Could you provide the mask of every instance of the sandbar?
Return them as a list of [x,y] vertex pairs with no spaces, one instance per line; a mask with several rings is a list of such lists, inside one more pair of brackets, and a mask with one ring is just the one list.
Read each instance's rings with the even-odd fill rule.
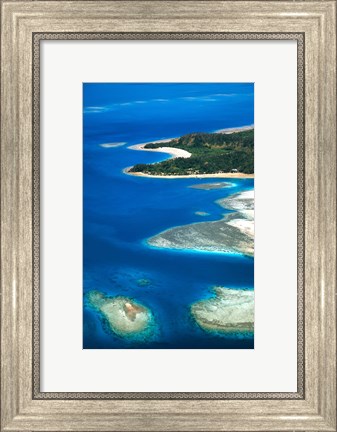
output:
[[254,237],[254,190],[249,190],[236,194],[232,195],[226,198],[218,200],[217,203],[223,207],[232,210],[236,212],[227,216],[227,224],[237,228],[243,233],[253,239]]
[[[129,172],[132,167],[128,167],[123,170],[123,173],[130,175],[142,177],[171,179],[188,178],[254,178],[254,174],[249,174],[238,172],[229,172],[225,173],[221,172],[210,174],[198,174],[176,175],[156,175],[148,174],[141,172]],[[138,144],[128,147],[129,149],[136,150],[158,152],[170,154],[172,158],[177,158],[181,157],[185,158],[189,158],[192,154],[185,150],[177,148],[167,147],[164,146],[159,148],[154,149],[144,148],[148,144],[155,144],[169,142],[173,140],[177,140],[180,138],[175,137],[159,140]],[[216,133],[224,133],[228,134],[241,131],[254,129],[254,125],[249,125],[236,128],[231,128],[223,129],[213,132]]]
[[[138,144],[133,146],[128,147],[129,149],[146,151],[155,152],[166,153],[171,155],[171,158],[188,158],[192,155],[191,154],[185,150],[177,148],[170,147],[150,148],[145,148],[146,143],[142,144]],[[171,140],[165,140],[167,142]],[[133,174],[135,173],[131,173],[129,174]],[[162,142],[164,141],[159,141]],[[152,142],[155,143],[157,142]]]

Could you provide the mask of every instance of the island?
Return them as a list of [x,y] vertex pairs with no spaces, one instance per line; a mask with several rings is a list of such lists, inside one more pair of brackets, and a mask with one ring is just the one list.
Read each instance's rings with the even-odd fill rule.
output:
[[221,287],[213,287],[214,296],[208,299],[198,301],[191,305],[190,311],[193,319],[203,330],[208,331],[226,334],[252,336],[254,331],[254,291],[243,289],[233,289]]
[[232,187],[232,184],[230,183],[223,182],[220,182],[216,183],[208,183],[198,184],[194,184],[188,187],[193,189],[210,190],[221,189],[225,188]]
[[127,173],[136,175],[159,176],[171,176],[180,177],[184,176],[247,177],[253,177],[254,173],[254,130],[253,127],[235,132],[226,132],[204,133],[200,132],[188,134],[181,137],[133,146],[130,148],[138,150],[158,151],[170,153],[172,157],[163,161],[151,164],[137,164],[127,169]]
[[224,215],[223,219],[216,221],[201,222],[175,227],[167,230],[147,240],[148,244],[153,247],[164,248],[188,250],[197,250],[215,252],[222,252],[245,255],[251,257],[254,255],[254,190],[247,190],[216,201],[221,206],[226,209],[231,210],[231,212]]
[[121,337],[141,337],[142,339],[146,339],[152,335],[154,328],[154,318],[151,312],[148,308],[132,299],[122,296],[110,297],[98,291],[93,290],[88,293],[86,297],[88,304],[93,308],[99,312],[106,321],[111,331]]

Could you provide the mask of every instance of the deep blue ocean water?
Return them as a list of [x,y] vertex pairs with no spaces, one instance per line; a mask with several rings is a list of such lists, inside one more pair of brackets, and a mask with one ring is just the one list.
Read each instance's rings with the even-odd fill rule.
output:
[[[209,132],[222,128],[254,124],[254,92],[252,84],[84,84],[83,145],[83,295],[92,290],[98,290],[110,296],[121,295],[133,298],[152,310],[156,324],[156,336],[149,341],[137,341],[116,336],[107,327],[99,314],[84,301],[83,326],[83,348],[253,348],[253,338],[244,336],[229,337],[201,330],[190,317],[189,308],[193,302],[212,296],[211,288],[217,285],[240,289],[254,289],[254,259],[238,255],[193,251],[150,248],[145,240],[171,227],[221,218],[226,211],[214,202],[218,199],[254,187],[253,179],[165,179],[137,177],[124,174],[123,169],[138,163],[151,163],[166,159],[168,154],[130,150],[127,146],[159,139],[174,137],[193,132]],[[217,181],[231,182],[232,188],[205,190],[189,188],[190,185]],[[126,143],[117,147],[103,148],[101,144]],[[195,215],[198,211],[209,213],[206,217]]]

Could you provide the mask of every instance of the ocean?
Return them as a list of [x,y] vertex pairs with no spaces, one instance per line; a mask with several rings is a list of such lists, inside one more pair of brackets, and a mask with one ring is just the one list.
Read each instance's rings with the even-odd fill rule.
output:
[[[211,287],[220,286],[238,289],[254,289],[254,259],[240,255],[210,252],[162,249],[151,247],[146,243],[147,239],[169,228],[193,223],[218,220],[227,212],[214,201],[238,192],[254,188],[254,179],[199,179],[195,178],[173,179],[137,177],[123,173],[124,168],[140,163],[153,163],[169,158],[167,154],[131,150],[127,147],[135,144],[179,136],[194,132],[211,132],[218,129],[239,127],[254,124],[254,89],[253,84],[89,84],[83,85],[83,338],[83,349],[148,348],[254,348],[254,338],[243,335],[227,336],[203,330],[195,323],[190,314],[190,306],[193,302],[213,296]],[[136,340],[117,336],[109,328],[97,311],[86,302],[86,292],[97,290],[109,296],[127,296],[148,307],[154,315],[157,334],[150,340]],[[217,181],[230,182],[232,187],[223,189],[203,190],[188,187],[200,183],[213,183]],[[207,216],[200,216],[195,212],[206,212]]]

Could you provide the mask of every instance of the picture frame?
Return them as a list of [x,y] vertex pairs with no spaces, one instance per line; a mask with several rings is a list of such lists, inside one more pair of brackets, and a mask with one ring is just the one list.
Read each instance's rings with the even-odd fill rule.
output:
[[[46,431],[130,431],[189,431],[193,430],[262,431],[297,430],[336,431],[336,2],[328,0],[307,2],[243,1],[107,1],[9,1],[2,1],[1,60],[1,350],[1,431]],[[40,210],[39,206],[40,174],[40,120],[39,44],[42,39],[72,40],[167,39],[296,40],[298,49],[298,304],[298,389],[293,393],[40,393],[40,290]]]

